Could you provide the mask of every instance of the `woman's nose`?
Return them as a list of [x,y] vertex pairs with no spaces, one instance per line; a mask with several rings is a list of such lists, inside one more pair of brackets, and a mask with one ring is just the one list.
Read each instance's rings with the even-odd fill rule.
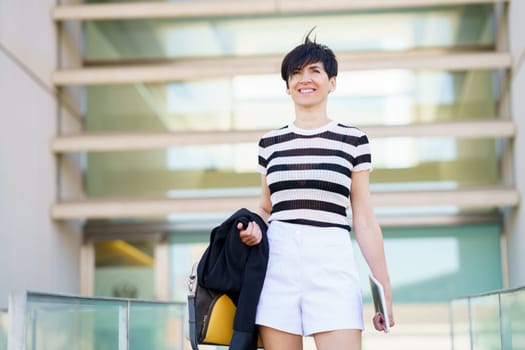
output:
[[311,82],[312,80],[310,74],[306,73],[305,73],[301,75],[301,79],[300,82],[305,83]]

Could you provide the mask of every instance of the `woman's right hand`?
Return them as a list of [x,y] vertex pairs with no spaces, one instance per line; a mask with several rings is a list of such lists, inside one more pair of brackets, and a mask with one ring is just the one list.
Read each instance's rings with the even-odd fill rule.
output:
[[253,246],[259,244],[262,239],[262,232],[259,226],[256,222],[252,221],[248,223],[247,228],[243,228],[243,225],[240,221],[237,225],[237,229],[239,230],[240,240],[245,244],[249,246]]

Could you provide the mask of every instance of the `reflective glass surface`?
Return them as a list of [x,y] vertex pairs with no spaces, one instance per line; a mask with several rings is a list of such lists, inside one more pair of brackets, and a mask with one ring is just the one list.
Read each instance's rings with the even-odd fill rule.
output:
[[[100,86],[87,88],[88,100],[86,126],[87,131],[161,131],[262,130],[278,128],[293,121],[293,106],[279,77],[273,76],[240,76],[229,79],[146,85]],[[329,115],[340,122],[366,129],[368,125],[392,125],[491,118],[496,114],[495,74],[489,71],[444,72],[388,70],[380,71],[342,72],[338,78],[338,86],[329,103]],[[170,196],[179,190],[251,188],[259,186],[259,175],[255,172],[257,143],[255,139],[250,143],[176,147],[155,151],[143,151],[92,153],[88,155],[87,192],[89,196],[139,196],[143,195]],[[456,188],[462,186],[495,185],[500,183],[498,168],[498,144],[496,140],[482,139],[457,140],[452,138],[371,138],[374,168],[372,183],[382,189],[400,189],[416,186],[430,188]]]
[[156,304],[148,303],[131,303],[129,318],[130,322],[129,327],[129,350],[158,349],[184,349],[184,345],[186,341],[185,337],[182,331],[183,326],[185,308],[181,305]]
[[[498,289],[480,294],[475,294],[451,300],[450,305],[451,319],[453,326],[451,330],[455,350],[470,349],[493,349],[512,350],[525,348],[525,324],[523,316],[525,309],[525,287],[513,289]],[[465,340],[465,328],[470,333]]]
[[499,316],[500,316],[499,305],[499,297],[496,293],[495,295],[488,295],[471,299],[471,304],[472,339],[473,349],[478,350],[486,350],[501,349],[501,340]]
[[[403,51],[423,48],[444,50],[453,49],[482,50],[493,47],[492,7],[487,5],[429,7],[428,8],[306,15],[220,17],[195,19],[94,21],[86,23],[86,59],[88,64],[163,59],[274,55],[284,55],[316,23],[317,39],[337,52],[370,51]],[[108,86],[86,87],[86,132],[238,131],[275,129],[293,121],[294,110],[284,83],[277,74],[266,75],[240,75],[227,78],[190,80],[163,84],[135,84]],[[496,114],[498,75],[491,71],[437,71],[390,69],[389,70],[340,72],[336,91],[330,96],[329,115],[340,122],[364,128],[370,125],[391,125],[493,118]],[[87,194],[91,197],[177,196],[186,191],[221,191],[225,194],[259,187],[259,176],[256,172],[256,138],[251,143],[174,147],[166,150],[94,153],[88,154]],[[497,166],[497,142],[493,140],[456,140],[452,138],[388,138],[372,140],[374,163],[372,182],[377,189],[454,188],[465,186],[492,185],[500,182]]]
[[[499,239],[501,231],[501,225],[494,223],[466,225],[426,227],[383,227],[383,233],[385,244],[385,251],[392,285],[393,297],[396,303],[420,303],[447,302],[453,297],[502,288],[500,243]],[[359,265],[365,300],[369,300],[369,288],[367,284],[368,267],[356,243],[354,251]],[[476,274],[481,268],[484,272],[483,276]]]
[[470,326],[469,303],[468,299],[459,299],[451,301],[450,306],[450,310],[452,323],[451,327],[452,345],[453,350],[471,350],[470,337]]
[[[256,140],[250,144],[191,146],[172,148],[166,150],[148,151],[92,153],[88,155],[87,194],[92,197],[119,197],[150,196],[173,197],[199,194],[191,191],[201,190],[203,195],[212,190],[224,190],[224,195],[257,191],[260,185],[260,175],[256,172],[257,156]],[[491,139],[467,139],[463,140],[432,138],[403,139],[393,138],[371,139],[374,169],[371,174],[372,190],[409,190],[452,189],[464,187],[500,184],[497,160],[497,142]]]
[[99,302],[92,300],[31,295],[27,301],[27,347],[32,350],[43,349],[65,350],[96,349],[121,349],[125,340],[126,303],[122,301],[111,301]]
[[[432,303],[447,302],[454,297],[498,289],[502,288],[500,242],[501,226],[495,223],[436,227],[383,227],[385,249],[395,303]],[[200,258],[209,241],[209,230],[189,232],[174,232],[170,238],[170,287],[172,297],[176,300],[185,300],[187,289],[187,280],[192,264]],[[353,233],[351,233],[354,244],[354,254],[360,275],[361,285],[365,302],[370,303],[370,288],[368,284],[368,268],[361,254]],[[217,218],[217,224],[222,222]],[[484,271],[482,276],[478,271]]]
[[[187,300],[188,288],[188,277],[192,270],[193,264],[197,263],[208,245],[209,241],[209,230],[198,232],[187,232],[181,231],[169,236],[170,243],[169,266],[170,274],[169,278],[170,290],[170,295],[173,300],[182,301]],[[215,222],[216,225],[220,223],[220,219]]]
[[[302,37],[315,25],[317,29],[317,39],[337,52],[350,51],[397,51],[427,48],[460,48],[491,47],[494,43],[492,9],[490,5],[460,6],[397,10],[339,12],[330,14],[308,15],[270,15],[189,19],[124,20],[112,21],[87,21],[85,29],[86,59],[90,63],[125,60],[167,59],[189,57],[243,56],[276,54],[280,55],[299,43]],[[384,29],[388,22],[388,30]]]
[[[87,106],[86,131],[191,131],[214,130],[245,130],[278,128],[291,122],[294,116],[293,103],[285,91],[285,84],[278,75],[256,75],[252,76],[236,76],[230,79],[201,80],[164,84],[144,84],[86,87]],[[497,91],[493,90],[497,83],[497,75],[491,71],[459,71],[455,72],[435,71],[384,70],[372,71],[341,72],[338,76],[337,89],[329,96],[328,113],[332,118],[344,123],[357,126],[376,125],[403,125],[417,123],[492,118],[496,116]]]
[[183,350],[185,341],[183,331],[184,303],[167,303],[129,299],[116,299],[86,298],[70,296],[28,293],[26,306],[27,342],[27,349],[31,350],[46,349],[61,350],[114,349],[136,349]]
[[133,298],[138,298],[146,300],[151,300],[155,299],[154,282],[154,251],[155,243],[151,242],[115,240],[110,240],[106,241],[95,243],[95,259],[94,296]]
[[525,288],[514,292],[501,294],[502,312],[502,320],[503,350],[520,349],[525,349]]
[[7,310],[3,309],[0,309],[0,350],[7,350],[7,344],[8,338],[7,340],[8,328],[8,314]]

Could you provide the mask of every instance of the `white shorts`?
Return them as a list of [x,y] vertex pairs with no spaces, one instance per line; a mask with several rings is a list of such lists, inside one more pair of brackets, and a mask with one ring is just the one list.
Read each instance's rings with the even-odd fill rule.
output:
[[270,253],[267,271],[257,310],[256,323],[290,333],[301,335],[311,335],[320,332],[341,329],[363,329],[363,303],[358,271],[354,260],[352,244],[348,231],[335,227],[326,228],[292,224],[272,220],[267,231]]

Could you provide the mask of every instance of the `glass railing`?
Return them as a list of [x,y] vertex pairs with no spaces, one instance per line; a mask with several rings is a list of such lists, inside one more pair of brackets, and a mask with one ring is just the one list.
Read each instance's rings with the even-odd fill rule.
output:
[[518,349],[525,349],[525,287],[511,289],[452,299],[450,305],[452,350],[490,350],[501,349],[505,350]]
[[17,312],[16,322],[10,330],[9,337],[13,344],[25,344],[25,349],[30,350],[44,349],[69,350],[113,349],[118,350],[152,349],[159,350],[182,350],[188,346],[184,331],[185,304],[178,302],[164,302],[117,298],[94,298],[26,292],[14,295],[9,312]]
[[8,328],[7,330],[8,324],[8,314],[6,309],[0,309],[0,350],[7,350],[7,336]]

